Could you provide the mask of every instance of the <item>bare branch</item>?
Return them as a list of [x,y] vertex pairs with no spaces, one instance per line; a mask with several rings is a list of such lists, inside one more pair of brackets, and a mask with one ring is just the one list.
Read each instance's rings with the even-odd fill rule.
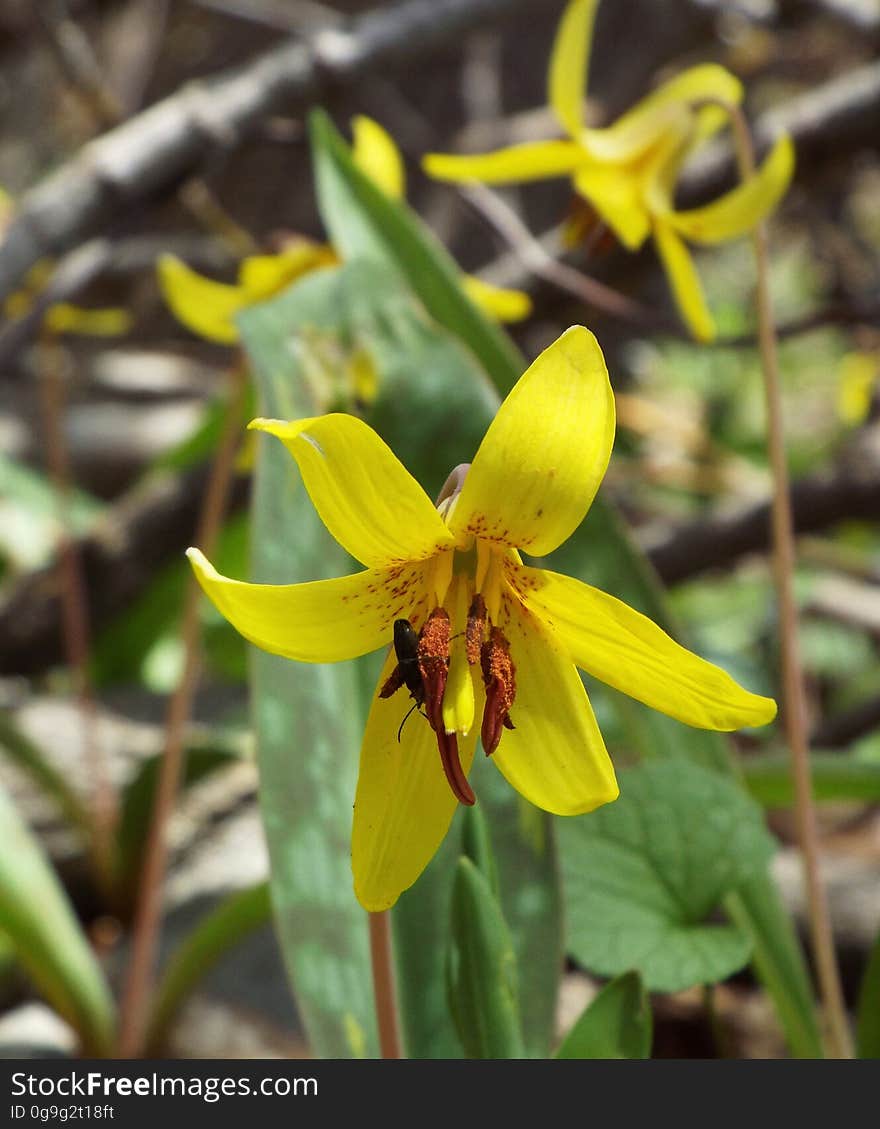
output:
[[[769,551],[770,542],[770,502],[764,502],[737,514],[703,519],[678,527],[663,542],[647,547],[648,556],[662,579],[668,584],[678,583],[713,568],[726,567],[749,553]],[[880,521],[880,469],[876,465],[862,467],[858,472],[850,467],[833,472],[807,476],[793,483],[791,493],[795,529],[798,534],[815,532],[847,519]]]
[[347,30],[331,28],[318,31],[309,41],[288,41],[239,68],[202,81],[192,83],[89,144],[59,170],[24,195],[0,249],[0,302],[17,287],[26,272],[41,258],[60,254],[104,229],[128,209],[175,186],[214,153],[234,148],[270,114],[306,104],[330,87],[351,83],[368,71],[424,55],[473,28],[526,7],[543,7],[538,0],[406,0],[393,7],[374,10],[351,22]]

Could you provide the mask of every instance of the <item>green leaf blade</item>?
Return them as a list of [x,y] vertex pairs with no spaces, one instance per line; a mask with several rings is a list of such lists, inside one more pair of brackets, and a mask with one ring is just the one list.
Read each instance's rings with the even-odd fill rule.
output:
[[606,984],[576,1022],[555,1054],[556,1059],[646,1059],[650,1057],[652,1034],[652,1016],[648,997],[638,973],[630,971]]

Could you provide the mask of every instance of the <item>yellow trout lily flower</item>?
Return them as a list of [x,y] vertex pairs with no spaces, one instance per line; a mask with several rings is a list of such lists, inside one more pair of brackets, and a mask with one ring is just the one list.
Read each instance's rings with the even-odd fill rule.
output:
[[[511,391],[491,424],[470,467],[453,471],[436,507],[377,434],[356,416],[336,414],[290,422],[258,419],[249,426],[280,438],[293,457],[325,527],[365,570],[343,578],[280,586],[245,583],[220,575],[196,548],[188,554],[200,584],[216,606],[246,639],[270,652],[303,662],[324,663],[351,659],[393,643],[377,686],[364,733],[354,811],[352,861],[356,896],[367,910],[385,910],[415,881],[440,845],[458,803],[475,801],[467,779],[479,730],[484,749],[506,778],[529,802],[560,816],[585,813],[618,797],[615,774],[577,668],[691,726],[722,730],[765,724],[775,716],[775,702],[742,689],[727,673],[684,649],[650,620],[608,594],[564,575],[523,564],[518,549],[539,557],[555,550],[583,521],[606,470],[614,438],[614,400],[603,356],[592,333],[573,326],[536,359]],[[425,712],[401,728],[406,709],[404,686]]]
[[675,183],[687,158],[725,123],[726,115],[720,104],[740,104],[742,84],[724,68],[713,64],[696,65],[659,87],[606,129],[587,128],[583,111],[590,45],[598,0],[573,0],[562,15],[551,58],[548,81],[548,100],[567,136],[563,139],[523,144],[476,157],[433,154],[424,157],[424,169],[435,178],[452,181],[479,180],[493,185],[569,176],[577,193],[585,198],[628,250],[636,250],[652,235],[683,319],[697,340],[711,340],[716,330],[686,242],[716,244],[747,233],[777,206],[792,177],[795,151],[789,138],[781,136],[754,177],[706,206],[677,212],[673,198]]
[[[279,253],[254,255],[242,259],[235,284],[222,283],[200,275],[171,253],[162,255],[157,264],[160,289],[167,304],[177,319],[196,335],[219,344],[235,344],[239,338],[235,315],[250,306],[269,299],[306,274],[340,263],[339,257],[331,246],[301,238],[289,242]],[[403,199],[405,191],[405,172],[400,152],[388,133],[375,121],[362,115],[353,119],[353,156],[356,164],[381,189],[394,199]],[[531,302],[526,294],[497,288],[467,276],[461,280],[470,297],[492,316],[502,321],[519,321],[531,312]]]

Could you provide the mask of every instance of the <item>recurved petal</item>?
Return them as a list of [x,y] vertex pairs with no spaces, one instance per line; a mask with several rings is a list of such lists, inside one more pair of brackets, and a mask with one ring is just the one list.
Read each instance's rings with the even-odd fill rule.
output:
[[334,264],[338,260],[331,247],[308,240],[297,240],[277,254],[248,256],[241,264],[239,275],[240,283],[248,303],[255,303],[270,298],[298,278],[314,270]]
[[66,303],[55,303],[48,309],[43,322],[44,327],[53,333],[103,337],[112,337],[124,335],[132,328],[132,316],[125,309],[112,307],[104,308],[85,308]]
[[508,639],[516,671],[516,696],[509,715],[515,729],[505,730],[492,759],[512,785],[533,804],[558,815],[578,815],[617,798],[618,789],[614,770],[584,688],[573,662],[557,646],[535,617],[515,601],[510,601],[501,625]]
[[390,135],[378,122],[364,115],[358,115],[352,119],[353,151],[354,161],[361,171],[389,196],[395,199],[402,199],[405,194],[405,170],[399,149]]
[[223,344],[232,344],[238,341],[239,334],[233,320],[236,313],[248,303],[242,287],[218,282],[199,275],[174,255],[164,253],[158,260],[157,268],[159,284],[164,298],[175,317],[192,332],[208,340]]
[[613,444],[615,424],[614,400],[604,359],[593,334],[579,325],[567,330],[535,360],[506,397],[480,445],[449,521],[451,529],[461,540],[473,535],[539,555],[552,551],[571,534],[586,514],[605,472]]
[[744,235],[750,231],[776,208],[791,182],[794,169],[795,156],[793,143],[788,136],[778,138],[773,148],[754,176],[710,204],[698,208],[670,213],[666,218],[682,236],[692,241],[705,244],[715,244]]
[[523,568],[527,605],[544,621],[574,662],[586,672],[657,710],[697,728],[727,731],[769,723],[777,713],[775,701],[746,691],[724,671],[682,647],[653,622],[618,599],[573,578],[543,570]]
[[333,662],[350,659],[378,649],[389,642],[394,618],[404,616],[424,598],[423,568],[417,565],[390,569],[372,569],[342,578],[287,585],[253,584],[232,579],[219,574],[199,550],[191,547],[187,553],[199,583],[221,614],[249,641],[271,653],[304,662]]
[[532,310],[532,303],[529,295],[521,291],[497,287],[471,275],[466,275],[461,278],[462,287],[468,295],[483,311],[501,322],[510,323],[521,321],[529,316]]
[[711,342],[715,336],[715,327],[693,259],[683,240],[666,222],[656,219],[654,225],[655,242],[677,305],[683,319],[697,341]]
[[650,219],[642,198],[642,181],[636,174],[627,168],[593,162],[581,166],[572,177],[576,191],[591,203],[599,214],[628,249],[633,250],[639,248],[650,232]]
[[548,77],[548,100],[564,129],[575,139],[579,139],[583,126],[583,103],[587,82],[590,49],[598,0],[572,0],[564,11],[556,35],[551,56]]
[[543,141],[522,144],[480,155],[462,155],[428,154],[423,159],[423,168],[428,175],[440,180],[457,181],[477,180],[489,184],[517,183],[569,175],[586,158],[582,147],[574,141]]
[[[448,829],[457,804],[443,772],[435,734],[424,718],[415,714],[406,722],[398,743],[397,729],[411,703],[402,691],[385,700],[374,697],[363,740],[353,820],[352,865],[356,897],[368,911],[382,911],[393,905],[401,893],[415,882],[436,851]],[[459,755],[465,774],[470,770],[476,739],[476,727],[468,737],[459,737]],[[394,656],[389,656],[380,678],[380,687],[393,669]]]
[[598,160],[618,162],[634,160],[654,144],[665,130],[680,120],[683,111],[687,113],[696,104],[709,100],[717,100],[734,104],[740,103],[742,96],[742,86],[738,79],[718,64],[699,64],[672,78],[639,102],[612,125],[604,129],[586,131],[583,144],[590,154]]
[[369,568],[381,568],[405,562],[425,560],[443,547],[451,547],[454,540],[427,495],[374,430],[358,418],[345,414],[333,414],[289,422],[265,419],[253,420],[249,428],[269,433],[281,439],[298,464],[306,488],[326,528],[349,553]]

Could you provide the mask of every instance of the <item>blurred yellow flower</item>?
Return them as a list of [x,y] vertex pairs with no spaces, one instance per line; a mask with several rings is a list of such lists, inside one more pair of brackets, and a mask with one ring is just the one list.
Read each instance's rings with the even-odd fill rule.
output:
[[[250,256],[241,261],[236,284],[221,283],[200,275],[171,254],[161,256],[158,263],[159,285],[166,303],[180,322],[197,335],[219,344],[234,344],[239,340],[235,317],[242,309],[270,298],[304,275],[340,262],[332,246],[298,238],[287,243],[279,253]],[[405,192],[405,174],[400,152],[389,134],[376,122],[362,114],[352,120],[354,162],[377,186],[393,199],[402,199]],[[492,316],[502,321],[518,321],[531,312],[531,300],[522,292],[498,288],[466,275],[461,282],[471,298]]]
[[[60,301],[49,306],[42,318],[42,328],[51,334],[105,337],[122,336],[130,330],[132,318],[126,310],[114,307],[100,308],[87,308]],[[51,278],[54,266],[49,259],[43,259],[36,263],[24,278],[22,286],[4,301],[3,310],[5,316],[12,321],[25,316],[32,308]]]
[[572,0],[563,14],[552,53],[548,79],[548,99],[568,138],[522,144],[484,155],[464,156],[429,154],[423,160],[428,175],[448,181],[476,180],[499,185],[569,175],[576,192],[587,200],[627,249],[636,250],[652,235],[683,319],[697,340],[711,340],[716,330],[686,242],[716,244],[745,234],[775,208],[791,181],[795,155],[790,138],[781,137],[753,178],[706,206],[680,211],[674,207],[674,189],[681,170],[693,152],[724,125],[728,117],[720,103],[737,104],[742,100],[742,84],[724,68],[713,64],[696,65],[660,86],[606,129],[587,128],[584,121],[583,104],[593,26],[598,0]]
[[[609,462],[615,427],[614,400],[602,354],[593,335],[578,325],[568,330],[532,364],[503,402],[469,468],[456,468],[436,507],[376,433],[354,415],[336,414],[296,421],[254,420],[250,427],[279,437],[293,457],[325,527],[365,570],[343,578],[288,585],[249,584],[220,575],[196,548],[187,553],[205,593],[243,636],[266,651],[303,662],[324,663],[352,659],[394,642],[376,688],[363,738],[353,824],[352,861],[356,895],[368,911],[387,909],[414,882],[439,847],[458,803],[475,802],[467,777],[476,745],[478,715],[483,748],[512,785],[533,804],[562,816],[587,812],[617,797],[615,774],[577,668],[689,725],[721,731],[768,723],[776,714],[775,702],[742,689],[727,673],[684,649],[650,620],[613,597],[570,577],[522,564],[519,548],[539,557],[551,552],[575,531],[590,507]],[[395,693],[405,686],[426,717],[399,730],[405,710]]]
[[876,389],[880,388],[880,353],[852,352],[842,357],[838,367],[838,395],[837,404],[839,416],[844,423],[854,426],[864,423],[869,414]]

